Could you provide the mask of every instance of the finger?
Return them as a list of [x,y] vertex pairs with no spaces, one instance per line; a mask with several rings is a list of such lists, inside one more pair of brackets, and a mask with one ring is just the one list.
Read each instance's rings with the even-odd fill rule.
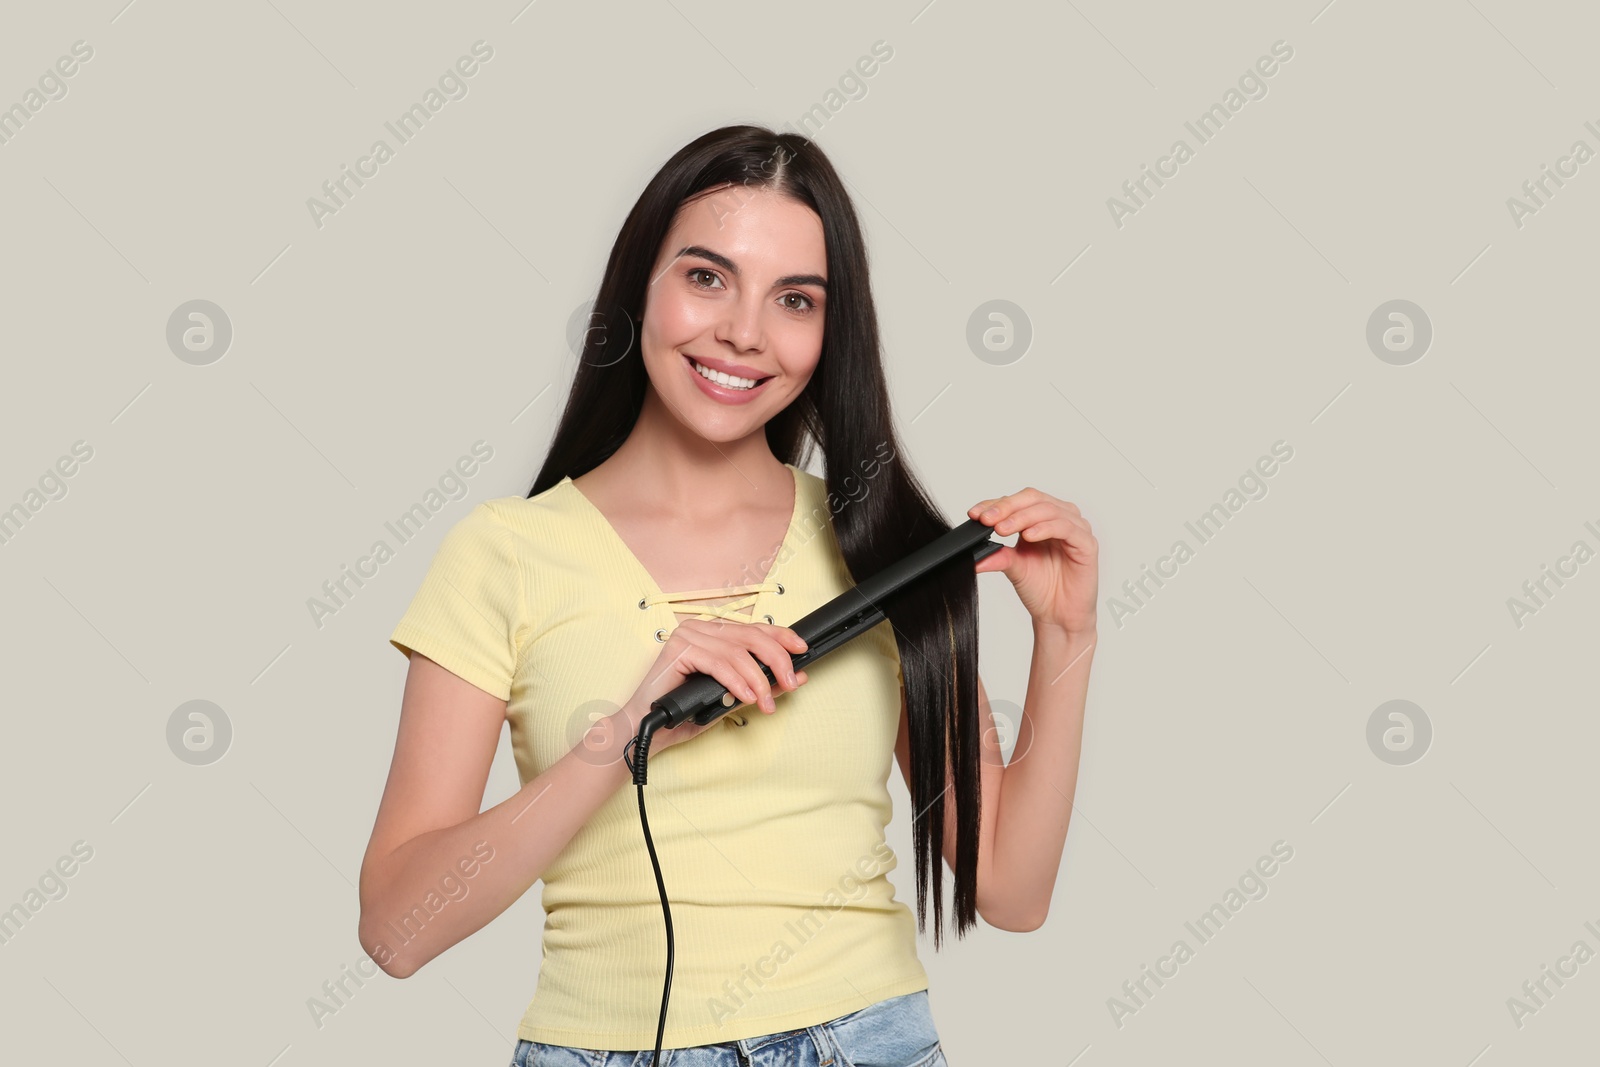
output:
[[975,573],[986,573],[992,571],[1003,571],[1011,565],[1016,556],[1016,551],[1013,547],[1003,545],[997,550],[987,555],[975,564]]
[[1001,535],[1015,533],[1037,523],[1062,516],[1062,512],[1057,504],[1049,502],[1041,502],[1031,505],[1026,505],[1015,508],[1000,517],[994,524],[994,532]]
[[802,652],[809,646],[806,641],[790,628],[756,623],[738,623],[727,620],[687,619],[673,632],[710,657],[704,666],[700,657],[682,657],[686,671],[699,671],[713,676],[731,693],[746,703],[756,705],[768,714],[775,710],[775,693],[761,666],[766,665],[786,691],[795,689],[803,682],[795,675],[791,653],[785,642]]
[[732,695],[742,704],[757,704],[760,699],[760,693],[742,667],[736,654],[711,653],[711,658],[695,669],[714,678]]
[[1020,532],[1025,535],[1023,539],[1033,541],[1041,538],[1038,531],[1030,532],[1029,528],[1048,522],[1063,522],[1086,534],[1091,532],[1090,523],[1079,514],[1066,510],[1064,502],[1051,499],[1029,507],[1020,509],[996,523],[995,530],[1001,534]]
[[1063,517],[1035,524],[1024,530],[1019,540],[1039,541],[1050,538],[1058,538],[1064,542],[1068,557],[1079,563],[1087,563],[1095,559],[1098,549],[1098,540],[1083,527],[1067,518]]
[[796,654],[805,652],[809,647],[805,639],[798,633],[791,628],[780,626],[772,626],[767,629],[783,644],[786,650]]
[[764,707],[766,700],[770,699],[769,687],[753,660],[740,646],[733,646],[729,654],[720,660],[716,677],[745,703]]
[[[702,627],[689,628],[688,624],[698,620],[687,620],[674,633],[675,637],[682,633],[690,648],[680,659],[687,673],[704,673],[714,678],[736,697],[745,703],[756,704],[760,698],[760,691],[752,677],[753,662],[740,645],[723,638],[712,630]],[[750,663],[752,670],[744,669]]]
[[764,711],[775,706],[771,686],[749,643],[760,636],[754,632],[754,624],[746,624],[740,627],[738,634],[724,642],[725,649],[723,653],[725,660],[747,687],[743,692],[754,693],[754,697],[746,697],[747,703],[754,703]]
[[696,672],[711,673],[705,665],[714,649],[707,639],[709,632],[695,619],[686,619],[680,621],[668,637],[666,647],[675,650],[672,658],[656,672],[652,680],[661,679],[668,671],[677,670],[682,678]]
[[[1005,515],[1014,500],[1014,496],[1003,496],[995,498],[988,498],[980,501],[968,510],[969,517],[976,518],[982,521],[991,522]],[[986,517],[984,513],[991,509],[995,509],[995,515]]]
[[[1030,505],[1048,497],[1039,490],[1032,487],[1027,487],[1018,492],[997,498],[992,498],[982,501],[969,510],[969,515],[992,525],[1020,507]],[[984,513],[992,508],[997,514],[986,518]]]
[[787,689],[797,688],[793,663],[793,655],[785,642],[804,650],[805,642],[797,633],[786,627],[762,625],[758,636],[766,638],[760,643],[762,650],[760,659],[772,669],[775,679]]
[[673,662],[680,662],[686,675],[697,671],[713,677],[742,703],[761,707],[764,712],[774,706],[770,684],[745,643],[753,627],[760,624],[732,623],[727,620],[716,620],[717,625],[708,620],[686,619],[672,635],[686,642],[687,648]]
[[[798,646],[805,646],[807,642],[789,628],[770,625],[754,624],[745,627],[742,632],[748,639],[747,651],[758,671],[763,663],[771,671],[773,678],[786,692],[797,689],[800,683],[794,670],[792,655],[782,642],[787,641]],[[769,713],[775,710],[775,694],[764,673],[760,673],[758,687],[763,693],[762,709]]]
[[794,656],[809,647],[803,638],[790,628],[767,624],[747,624],[741,628],[746,650],[759,667],[764,664],[772,673],[774,683],[789,691],[799,686],[795,677]]

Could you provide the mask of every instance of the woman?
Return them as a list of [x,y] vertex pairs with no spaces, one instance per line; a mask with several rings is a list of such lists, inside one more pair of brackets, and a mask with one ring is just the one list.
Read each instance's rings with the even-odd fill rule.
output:
[[[791,669],[804,644],[789,624],[951,528],[903,462],[893,429],[860,228],[840,179],[819,148],[800,136],[740,125],[707,133],[677,152],[645,188],[612,248],[570,398],[530,494],[484,501],[451,528],[391,642],[410,658],[393,763],[361,874],[361,944],[388,974],[403,978],[489,922],[540,879],[546,919],[537,991],[519,1026],[514,1065],[650,1063],[653,1044],[676,1067],[762,1063],[943,1065],[916,944],[931,880],[936,950],[943,922],[943,863],[953,868],[957,936],[981,918],[1002,930],[1029,931],[1043,923],[1060,861],[1076,782],[1083,707],[1095,633],[1097,543],[1075,506],[1032,488],[975,504],[968,514],[1019,540],[977,564],[957,560],[886,603],[884,622],[801,671]],[[1019,744],[1006,767],[977,674],[976,572],[1005,572],[1033,619],[1034,651]],[[663,916],[622,751],[651,702],[697,672],[713,676],[746,704],[706,726],[687,725],[655,734],[646,792],[677,944],[669,1005],[661,1005]],[[898,861],[885,842],[891,751],[912,795],[917,873],[916,927],[886,876]],[[502,722],[508,721],[523,789],[482,813],[478,810]],[[813,444],[826,458],[825,479],[800,467]]]

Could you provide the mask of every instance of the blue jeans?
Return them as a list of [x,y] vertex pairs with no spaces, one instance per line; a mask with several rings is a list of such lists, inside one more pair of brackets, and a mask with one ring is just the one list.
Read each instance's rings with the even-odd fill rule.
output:
[[[931,1017],[927,990],[890,998],[830,1021],[792,1031],[690,1048],[662,1049],[660,1067],[948,1067]],[[519,1039],[510,1067],[650,1067],[654,1047],[635,1052],[591,1050]]]

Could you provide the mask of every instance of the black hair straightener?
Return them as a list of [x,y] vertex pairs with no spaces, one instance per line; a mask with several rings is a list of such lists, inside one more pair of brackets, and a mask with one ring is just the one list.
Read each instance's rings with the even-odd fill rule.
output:
[[[953,559],[969,555],[974,565],[1004,546],[990,538],[993,529],[977,519],[969,519],[845,592],[790,626],[808,644],[805,652],[791,657],[796,672],[887,618],[881,606],[889,597]],[[665,982],[652,1064],[659,1061],[673,970],[674,946],[670,910],[657,856],[649,831],[644,799],[649,748],[654,732],[692,721],[699,725],[709,724],[741,703],[723,684],[711,676],[697,672],[671,691],[652,702],[650,711],[643,717],[637,734],[622,753],[638,791],[641,823],[662,902],[667,942]],[[777,682],[771,667],[760,665],[769,682]]]

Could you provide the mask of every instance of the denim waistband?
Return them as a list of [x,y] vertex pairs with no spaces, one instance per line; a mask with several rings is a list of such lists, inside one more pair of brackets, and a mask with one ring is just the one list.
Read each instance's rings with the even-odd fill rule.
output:
[[[739,1067],[772,1063],[809,1063],[824,1067],[844,1062],[896,1063],[912,1067],[942,1067],[945,1061],[931,1015],[927,989],[885,999],[826,1022],[779,1032],[705,1045],[662,1050],[660,1067]],[[650,1067],[654,1050],[648,1049],[632,1052],[594,1050],[520,1040],[511,1067]]]
[[822,1029],[826,1024],[820,1024],[789,1031],[750,1038],[741,1038],[732,1042],[748,1057],[761,1048],[790,1039],[802,1034],[809,1036],[816,1050],[819,1063],[827,1063],[832,1055],[832,1045]]

